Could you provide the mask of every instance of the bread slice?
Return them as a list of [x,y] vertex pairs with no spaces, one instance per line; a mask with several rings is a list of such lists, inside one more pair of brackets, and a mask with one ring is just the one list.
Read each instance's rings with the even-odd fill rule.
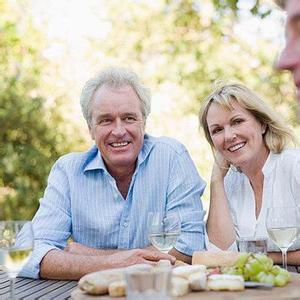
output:
[[239,252],[221,251],[211,252],[212,251],[207,251],[199,252],[201,251],[197,251],[193,253],[192,260],[192,264],[194,265],[198,264],[205,265],[209,268],[220,267],[227,267],[232,266],[236,263],[238,259],[240,254]]

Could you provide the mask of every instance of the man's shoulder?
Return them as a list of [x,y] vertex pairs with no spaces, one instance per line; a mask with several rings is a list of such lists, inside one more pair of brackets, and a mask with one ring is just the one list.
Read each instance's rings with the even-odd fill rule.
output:
[[174,152],[177,154],[180,154],[187,151],[184,145],[180,142],[174,138],[163,136],[160,137],[156,137],[148,136],[148,142],[153,145],[153,148],[157,150],[160,150]]
[[96,146],[92,146],[89,150],[82,152],[74,152],[68,153],[62,156],[57,160],[57,164],[64,166],[66,168],[84,168],[88,163],[90,161],[96,156],[98,151]]

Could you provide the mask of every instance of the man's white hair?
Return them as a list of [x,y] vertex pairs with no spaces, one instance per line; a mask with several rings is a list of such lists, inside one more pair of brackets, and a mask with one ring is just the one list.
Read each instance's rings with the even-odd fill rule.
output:
[[115,89],[125,86],[131,86],[137,95],[140,101],[142,114],[145,120],[145,122],[151,110],[151,95],[150,90],[143,85],[138,78],[137,74],[130,70],[125,68],[115,67],[111,67],[106,69],[87,81],[83,88],[80,98],[80,102],[83,115],[89,126],[91,123],[91,110],[92,102],[94,94],[100,87],[105,86]]

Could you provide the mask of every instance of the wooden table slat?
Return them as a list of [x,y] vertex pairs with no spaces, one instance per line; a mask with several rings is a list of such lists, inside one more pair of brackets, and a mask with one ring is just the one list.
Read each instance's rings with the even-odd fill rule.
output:
[[[28,293],[23,295],[22,298],[24,300],[30,300],[42,297],[42,296],[46,296],[51,292],[55,290],[60,287],[60,286],[65,285],[66,281],[59,281],[55,282],[51,282],[51,284],[42,288],[42,289],[35,290],[33,293],[29,294]],[[30,289],[30,292],[34,291],[32,290],[34,289]]]
[[[15,285],[15,289],[16,291],[23,287],[23,286],[31,283],[35,281],[31,279],[24,279],[26,280],[21,280],[16,282]],[[6,282],[5,286],[0,290],[0,295],[2,295],[6,293],[9,293],[10,291],[10,282],[8,282],[10,281]]]
[[[39,283],[34,286],[28,286],[26,289],[22,290],[19,292],[17,288],[16,292],[16,296],[23,299],[25,297],[29,296],[32,298],[30,299],[35,299],[34,295],[37,293],[39,293],[44,290],[54,285],[55,283],[55,281],[49,280],[45,280],[47,281],[40,282],[37,280],[38,282]],[[43,292],[42,294],[44,294]]]
[[43,300],[49,299],[53,299],[60,300],[68,298],[73,290],[77,287],[77,282],[75,281],[69,281],[71,282],[67,282],[63,285],[44,296],[41,296],[40,299],[45,299]]

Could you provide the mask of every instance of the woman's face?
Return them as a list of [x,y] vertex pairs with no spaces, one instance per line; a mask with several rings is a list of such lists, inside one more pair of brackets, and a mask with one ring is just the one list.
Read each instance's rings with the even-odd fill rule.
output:
[[242,107],[235,101],[232,102],[233,109],[231,110],[224,108],[218,104],[213,102],[208,109],[207,118],[207,123],[210,135],[215,149],[230,163],[237,167],[240,167],[242,170],[248,167],[252,167],[262,156],[265,160],[268,150],[263,139],[263,134],[265,131],[265,126],[260,123],[251,113]]

